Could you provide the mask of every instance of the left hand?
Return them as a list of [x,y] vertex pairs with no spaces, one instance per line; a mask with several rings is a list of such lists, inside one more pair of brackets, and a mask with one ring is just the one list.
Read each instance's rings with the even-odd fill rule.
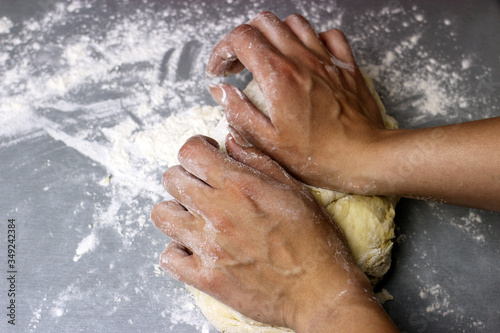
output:
[[172,240],[161,256],[161,267],[174,277],[211,295],[245,315],[259,321],[275,325],[292,327],[296,330],[316,322],[318,313],[336,313],[343,305],[355,303],[373,302],[370,284],[364,275],[353,262],[339,229],[303,184],[292,178],[275,162],[255,148],[239,146],[230,135],[226,144],[229,156],[220,151],[215,141],[205,137],[198,136],[189,139],[179,152],[180,165],[168,169],[164,176],[164,187],[176,199],[156,204],[151,215],[155,225]]

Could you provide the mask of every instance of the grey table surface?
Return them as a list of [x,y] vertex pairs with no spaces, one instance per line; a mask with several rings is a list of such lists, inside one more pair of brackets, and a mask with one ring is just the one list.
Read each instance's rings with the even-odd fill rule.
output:
[[[500,116],[500,1],[251,1],[141,1],[45,2],[1,0],[0,5],[0,253],[0,332],[215,332],[198,311],[182,284],[158,272],[155,265],[167,239],[150,224],[149,213],[154,203],[167,197],[157,188],[166,165],[159,162],[152,166],[135,160],[132,169],[120,170],[107,157],[117,145],[105,130],[132,120],[136,132],[142,132],[173,113],[198,104],[212,104],[202,72],[212,45],[232,27],[244,22],[261,10],[270,10],[283,18],[292,13],[304,14],[318,30],[341,28],[350,39],[360,64],[372,75],[390,114],[404,127],[415,128]],[[500,332],[500,214],[431,202],[403,199],[397,207],[397,237],[394,248],[392,268],[380,285],[395,297],[383,306],[403,332]],[[8,219],[15,219],[15,266],[8,267]],[[8,322],[10,300],[15,299],[15,326]],[[246,73],[229,80],[242,87],[251,77]],[[15,298],[7,291],[15,287]],[[110,185],[103,181],[112,174]],[[7,280],[14,273],[15,281]]]

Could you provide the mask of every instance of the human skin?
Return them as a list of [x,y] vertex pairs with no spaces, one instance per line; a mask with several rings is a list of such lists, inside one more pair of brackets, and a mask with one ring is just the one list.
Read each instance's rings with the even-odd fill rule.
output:
[[364,274],[353,262],[341,232],[304,184],[294,179],[277,163],[253,147],[240,145],[231,134],[226,141],[227,155],[220,151],[216,142],[209,138],[199,136],[189,139],[179,152],[180,165],[168,169],[164,175],[164,187],[176,199],[157,204],[150,215],[158,229],[173,239],[161,255],[160,265],[168,274],[211,295],[245,315],[265,323],[292,328],[297,332],[330,332],[333,326],[336,332],[393,332],[397,330],[374,297],[370,283]]
[[250,143],[277,161],[296,178],[311,185],[358,194],[391,195],[438,200],[442,202],[500,211],[500,117],[455,125],[412,130],[405,129],[389,130],[385,129],[377,106],[364,81],[345,36],[338,30],[330,30],[318,35],[303,17],[293,14],[283,22],[271,13],[263,12],[247,23],[235,28],[215,46],[207,66],[207,75],[213,77],[238,72],[245,68],[251,71],[266,100],[270,117],[265,116],[236,88],[225,83],[209,86],[215,100],[224,107],[229,124]]

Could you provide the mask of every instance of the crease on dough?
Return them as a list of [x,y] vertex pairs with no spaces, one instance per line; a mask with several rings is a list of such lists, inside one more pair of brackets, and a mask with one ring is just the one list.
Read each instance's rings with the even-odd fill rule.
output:
[[[344,234],[356,264],[364,271],[373,285],[380,281],[391,265],[391,251],[393,247],[395,207],[399,199],[398,197],[371,196],[356,195],[309,186],[311,192],[333,218]],[[186,287],[193,295],[197,304],[206,318],[210,321],[215,328],[224,333],[245,333],[249,332],[266,333],[293,332],[293,330],[286,328],[270,326],[251,319],[193,287],[186,284]],[[398,123],[394,118],[388,115],[375,89],[373,81],[367,74],[362,71],[363,77],[381,112],[386,128],[391,129],[398,128]],[[252,80],[244,90],[245,94],[264,114],[268,115],[267,107],[263,96],[255,80]],[[222,148],[227,131],[227,122],[224,117],[217,127],[213,136],[218,140]]]

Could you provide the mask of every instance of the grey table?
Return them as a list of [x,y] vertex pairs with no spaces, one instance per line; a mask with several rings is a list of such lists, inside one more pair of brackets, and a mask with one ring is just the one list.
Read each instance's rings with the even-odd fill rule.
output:
[[[290,1],[145,1],[121,2],[0,1],[0,6],[0,239],[0,332],[213,332],[181,284],[160,273],[155,265],[167,239],[151,225],[148,214],[153,204],[165,198],[158,184],[167,165],[134,159],[123,162],[120,148],[135,149],[117,141],[119,124],[132,126],[131,138],[147,130],[173,113],[198,104],[212,104],[202,72],[212,46],[223,34],[262,10],[271,10],[283,18],[292,13],[302,13],[319,30],[341,28],[350,39],[361,66],[373,76],[387,109],[404,127],[415,128],[500,116],[500,3],[496,1]],[[378,288],[388,290],[395,298],[383,306],[403,332],[498,332],[500,328],[500,214],[422,201],[402,199],[397,208],[397,235],[393,255],[393,266]],[[228,79],[242,88],[251,78],[248,73]],[[15,301],[15,326],[8,323],[11,299]],[[8,253],[8,244],[15,243],[15,253]],[[15,241],[7,236],[15,229]]]

